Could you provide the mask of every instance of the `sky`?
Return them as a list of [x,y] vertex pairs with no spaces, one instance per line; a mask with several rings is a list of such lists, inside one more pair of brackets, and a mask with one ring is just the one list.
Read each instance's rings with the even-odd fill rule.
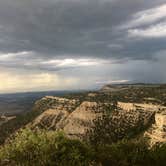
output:
[[98,88],[105,84],[110,83],[145,82],[146,83],[166,83],[166,4],[166,0],[0,0],[0,93],[53,90],[93,89]]

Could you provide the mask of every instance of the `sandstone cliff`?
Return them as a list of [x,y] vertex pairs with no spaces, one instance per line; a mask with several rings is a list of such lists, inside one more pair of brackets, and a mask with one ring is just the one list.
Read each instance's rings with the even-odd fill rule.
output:
[[155,144],[156,143],[161,143],[166,142],[166,111],[164,111],[160,113],[156,113],[155,116],[155,123],[145,132],[145,136],[149,137],[150,139],[151,145]]
[[[107,110],[112,107],[112,103],[106,103],[85,101],[81,102],[79,100],[71,99],[56,97],[47,96],[36,102],[35,106],[35,110],[43,112],[33,121],[29,125],[32,129],[38,128],[42,128],[50,130],[63,130],[69,137],[82,139],[86,135],[87,131],[88,131],[94,127],[94,121],[100,118],[105,112]],[[165,114],[163,113],[166,108],[162,106],[149,104],[131,103],[117,102],[118,109],[113,111],[109,120],[110,120],[106,127],[102,131],[106,130],[107,126],[112,128],[112,131],[121,136],[125,136],[130,129],[136,130],[141,128],[145,128],[150,127],[145,133],[145,135],[150,137],[152,142],[161,142],[166,141],[165,138]],[[155,135],[159,136],[157,139]]]

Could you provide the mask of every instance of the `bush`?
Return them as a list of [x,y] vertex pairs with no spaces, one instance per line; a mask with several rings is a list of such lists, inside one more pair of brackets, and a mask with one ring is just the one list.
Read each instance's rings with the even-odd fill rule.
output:
[[96,149],[95,155],[96,159],[96,163],[101,163],[102,166],[112,166],[110,165],[117,166],[165,166],[166,160],[166,144],[154,145],[154,146],[150,148],[148,144],[148,140],[144,139],[135,139],[131,140],[123,140],[119,142],[105,145],[99,145]]
[[165,166],[166,164],[166,143],[162,144],[158,144],[153,146],[150,151],[150,164],[156,166]]
[[144,140],[122,140],[122,141],[108,145],[100,145],[96,150],[96,161],[100,161],[101,162],[103,166],[108,166],[112,165],[119,166],[131,166],[138,165],[140,166],[144,165],[147,156],[149,151],[147,142]]
[[6,164],[12,166],[12,165],[39,166],[88,166],[91,161],[92,155],[91,151],[88,147],[88,146],[81,142],[77,140],[71,140],[65,137],[63,133],[40,131],[32,132],[32,131],[28,129],[24,129],[16,135],[16,137],[10,142],[0,149],[0,157],[1,165]]
[[28,129],[24,129],[16,134],[16,136],[2,147],[0,149],[0,165],[3,166],[99,166],[97,165],[104,166],[145,166],[165,166],[166,160],[166,144],[156,145],[151,148],[150,149],[147,140],[143,139],[137,139],[123,140],[115,143],[107,144],[109,143],[95,145],[95,146],[84,143],[78,140],[73,140],[65,137],[64,133],[50,131],[40,130],[35,132]]

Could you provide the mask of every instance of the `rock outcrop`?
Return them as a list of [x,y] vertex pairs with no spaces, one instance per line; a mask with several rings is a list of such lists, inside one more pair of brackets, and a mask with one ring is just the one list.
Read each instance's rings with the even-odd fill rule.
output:
[[39,100],[35,103],[34,110],[34,111],[38,111],[42,112],[40,116],[39,116],[31,123],[31,127],[33,128],[37,127],[46,129],[50,129],[57,130],[63,127],[63,121],[68,117],[69,113],[70,113],[75,110],[75,109],[79,103],[79,101],[77,100],[72,100],[64,98],[49,96],[47,96]]
[[[122,109],[127,111],[128,113],[132,110],[136,111],[136,115],[139,111],[139,110],[143,110],[147,113],[149,112],[153,112],[154,114],[154,118],[152,126],[146,131],[145,132],[144,136],[148,137],[150,140],[150,144],[152,145],[158,143],[166,142],[166,107],[164,106],[159,105],[149,104],[128,103],[118,102],[118,107]],[[148,120],[148,118],[144,118],[147,120]],[[144,115],[143,117],[145,117]]]
[[62,110],[66,111],[71,112],[79,105],[79,100],[74,100],[73,98],[73,100],[65,98],[57,97],[49,96],[45,96],[47,97],[43,97],[40,101],[39,99],[35,104],[34,109],[36,111],[44,112],[43,111],[50,109],[58,110]]
[[145,131],[145,136],[149,137],[150,139],[151,145],[158,143],[166,142],[166,111],[164,111],[160,113],[156,113],[155,116],[155,122],[152,126],[146,133]]
[[166,107],[159,105],[150,104],[140,103],[130,103],[118,102],[118,107],[122,109],[127,111],[136,110],[137,110],[152,111],[157,113],[158,112],[164,112],[162,111],[166,110]]
[[118,137],[120,138],[127,137],[132,134],[133,135],[138,134],[138,133],[143,131],[149,127],[153,123],[154,123],[155,112],[142,110],[141,109],[137,110],[129,110],[127,111],[123,109],[122,110],[114,111],[109,119],[108,125],[109,129],[110,127],[115,136],[116,134],[118,139]]
[[[33,121],[30,125],[31,128],[39,128],[55,130],[62,130],[70,137],[76,138],[80,138],[84,135],[85,135],[87,130],[93,126],[93,121],[102,115],[103,109],[105,104],[93,102],[86,102],[86,101],[79,105],[75,110],[71,112],[71,106],[65,105],[62,106],[61,103],[62,100],[58,99],[58,102],[56,99],[56,106],[54,106],[45,111]],[[67,103],[73,103],[73,101],[66,100],[69,102]]]
[[30,126],[32,127],[30,128],[36,128],[36,127],[44,129],[53,130],[57,130],[63,128],[63,124],[64,120],[68,117],[69,113],[70,112],[66,112],[68,111],[61,109],[63,110],[55,109],[49,109],[45,111],[32,122]]
[[[101,103],[85,101],[81,103],[77,100],[55,97],[47,96],[36,102],[35,109],[42,112],[33,122],[29,124],[31,128],[39,128],[53,130],[63,130],[69,137],[76,138],[83,138],[88,130],[94,127],[94,121],[100,118],[111,105],[111,103]],[[118,134],[123,136],[128,130],[133,129],[137,130],[138,129],[145,128],[153,123],[154,123],[153,128],[153,133],[161,131],[165,132],[165,120],[161,120],[165,116],[159,112],[161,112],[165,109],[164,107],[147,104],[127,103],[118,102],[118,110],[112,112],[111,117],[109,123],[111,127],[112,125],[113,130],[118,131]],[[163,132],[161,137],[164,137],[165,135]],[[147,133],[150,135],[150,128]]]
[[76,110],[71,113],[65,121],[65,125],[63,129],[66,134],[71,137],[74,137],[81,138],[85,135],[88,130],[88,129],[92,128],[94,123],[93,123],[95,119],[99,118],[102,115],[104,106],[102,105],[104,104],[99,104],[95,102],[83,102],[80,106],[76,108]]

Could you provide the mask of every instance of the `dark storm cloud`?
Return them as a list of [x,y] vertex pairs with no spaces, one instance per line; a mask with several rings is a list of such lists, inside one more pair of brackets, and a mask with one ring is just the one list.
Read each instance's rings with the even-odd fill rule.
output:
[[[4,2],[0,1],[0,14],[1,36],[1,45],[0,49],[5,52],[29,51],[33,51],[50,54],[63,54],[67,53],[80,54],[95,54],[97,50],[93,53],[94,47],[93,42],[97,42],[96,41],[97,34],[101,35],[100,33],[100,29],[111,28],[111,23],[110,16],[111,14],[110,7],[96,1],[89,2],[87,1],[54,1],[43,1],[39,0],[31,1],[8,0]],[[92,45],[88,44],[87,42],[92,42]],[[103,50],[102,46],[99,47]],[[103,35],[105,36],[108,34]]]
[[165,56],[166,52],[166,0],[0,0],[0,92],[12,92],[21,91],[67,89],[82,89],[98,87],[105,83],[122,83],[128,81],[133,82],[158,82],[163,83],[166,81],[165,66],[166,60]]
[[[118,30],[118,27],[130,20],[134,14],[140,11],[155,7],[160,5],[165,1],[157,0],[152,1],[136,0],[69,0],[6,0],[2,0],[0,3],[0,52],[14,52],[31,51],[39,53],[35,56],[39,56],[46,58],[67,57],[67,54],[74,57],[97,57],[102,58],[106,57],[113,58],[151,58],[151,54],[154,50],[154,48],[147,51],[147,47],[151,45],[155,46],[160,44],[160,40],[158,39],[152,42],[148,39],[142,42],[132,39],[128,39],[127,34],[127,30]],[[163,45],[159,46],[155,49],[163,49]],[[119,45],[122,49],[115,48],[115,45]]]

